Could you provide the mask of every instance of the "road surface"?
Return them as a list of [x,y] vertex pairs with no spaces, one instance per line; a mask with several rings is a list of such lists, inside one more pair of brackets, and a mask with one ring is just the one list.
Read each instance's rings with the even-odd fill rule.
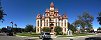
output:
[[0,40],[34,40],[36,39],[31,39],[28,37],[21,37],[11,36],[7,36],[6,33],[0,33]]

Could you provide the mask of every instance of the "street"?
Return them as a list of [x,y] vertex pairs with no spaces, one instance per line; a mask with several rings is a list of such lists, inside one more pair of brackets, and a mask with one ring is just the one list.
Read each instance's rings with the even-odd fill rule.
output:
[[[28,37],[21,37],[11,36],[7,36],[6,33],[0,33],[0,40],[32,40]],[[33,38],[33,40],[34,40],[34,39]]]
[[[22,37],[10,36],[6,36],[5,33],[0,33],[0,40],[41,40],[43,39],[35,38],[26,37]],[[84,39],[89,38],[89,36],[85,37],[81,37],[69,38],[57,37],[59,38],[52,38],[52,40],[71,40],[69,39],[73,40],[71,39],[76,40],[86,40]],[[99,35],[92,36],[95,37],[101,37],[101,34],[97,34]],[[47,40],[49,39],[44,39]]]

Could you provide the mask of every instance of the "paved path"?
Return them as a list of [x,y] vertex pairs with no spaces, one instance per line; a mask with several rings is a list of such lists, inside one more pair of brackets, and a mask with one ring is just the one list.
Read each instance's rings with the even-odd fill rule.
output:
[[28,37],[21,37],[11,36],[7,36],[6,33],[0,33],[0,40],[36,40]]
[[[73,40],[85,40],[87,38],[91,38],[92,37],[96,38],[97,37],[101,37],[101,33],[94,36],[90,36],[82,37],[73,38]],[[101,39],[100,38],[100,40],[101,40]]]

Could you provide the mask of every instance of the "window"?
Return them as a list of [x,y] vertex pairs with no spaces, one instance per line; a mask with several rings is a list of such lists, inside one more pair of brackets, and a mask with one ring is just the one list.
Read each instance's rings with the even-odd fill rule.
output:
[[59,21],[58,26],[60,26],[60,22]]
[[37,29],[38,31],[39,33],[39,28]]
[[66,25],[66,19],[65,21],[65,27]]
[[42,21],[41,19],[40,26],[42,26]]
[[57,22],[56,25],[57,27]]
[[37,21],[37,26],[39,26],[39,21]]
[[48,16],[48,13],[46,13],[46,16]]
[[47,27],[48,25],[48,19],[47,21]]
[[61,26],[63,26],[63,23],[61,21]]
[[66,27],[65,30],[66,32]]
[[44,22],[44,27],[45,25],[45,20]]

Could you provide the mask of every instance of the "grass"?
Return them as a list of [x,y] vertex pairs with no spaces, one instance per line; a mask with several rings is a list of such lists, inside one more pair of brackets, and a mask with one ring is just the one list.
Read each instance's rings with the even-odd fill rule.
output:
[[63,35],[57,36],[60,37],[71,37],[82,36],[93,35],[95,34],[86,34],[82,33],[76,34],[76,33],[72,35],[74,36]]
[[75,37],[73,36],[61,35],[62,36],[57,36],[60,37]]
[[95,34],[91,34],[81,33],[78,34],[76,33],[72,35],[75,36],[84,36],[89,35],[93,35]]
[[22,33],[18,33],[15,35],[23,36],[34,37],[39,37],[39,34],[35,33],[28,33],[24,32]]
[[[16,35],[23,36],[34,37],[39,37],[40,34],[34,33],[35,32],[30,33],[25,32],[21,33],[17,33]],[[60,35],[56,35],[59,37],[71,37],[82,36],[93,35],[95,34],[90,34],[82,33],[76,34],[78,33],[74,33],[73,36],[62,35],[58,36]]]

